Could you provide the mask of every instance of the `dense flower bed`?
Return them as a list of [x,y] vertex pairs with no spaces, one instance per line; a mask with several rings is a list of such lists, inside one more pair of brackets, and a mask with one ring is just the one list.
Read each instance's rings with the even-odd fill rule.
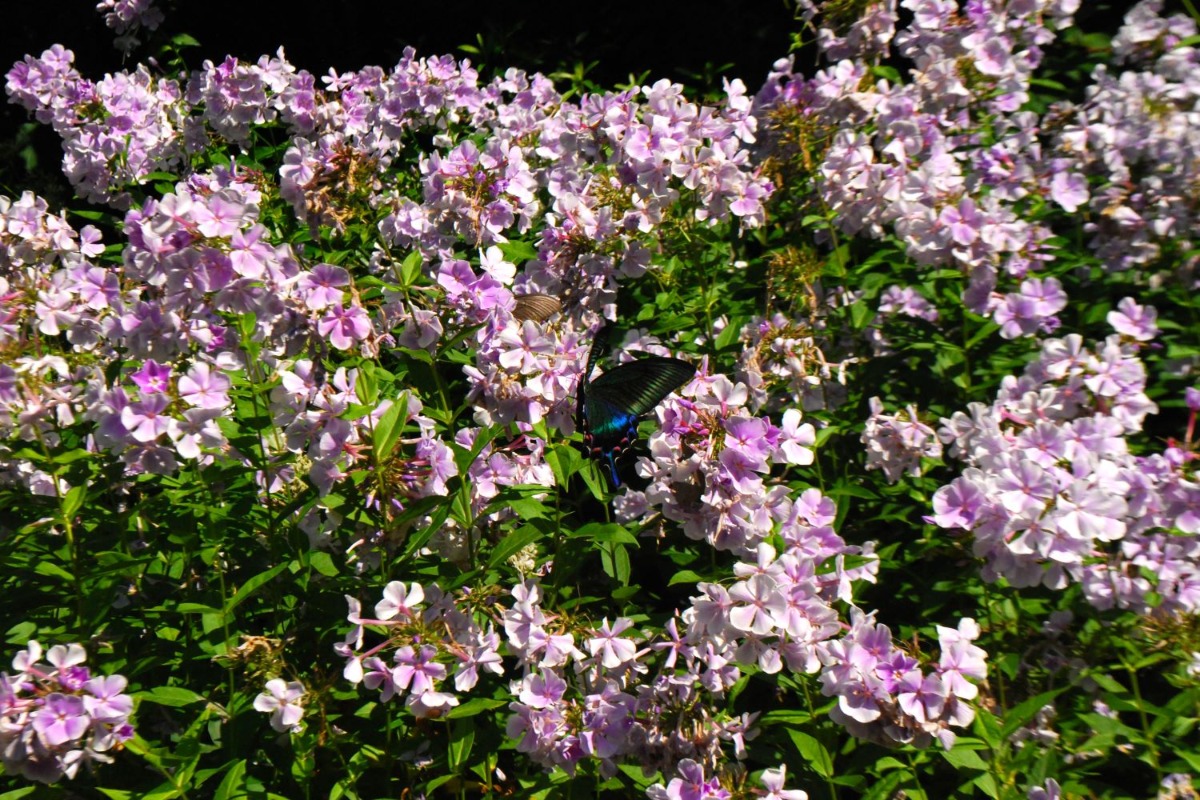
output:
[[[10,640],[24,646],[0,681],[0,756],[6,774],[48,783],[70,778],[106,792],[246,792],[564,797],[568,778],[615,797],[802,799],[819,787],[833,796],[1122,796],[1158,783],[1164,796],[1186,796],[1197,750],[1190,738],[1199,695],[1200,485],[1195,479],[1196,275],[1191,241],[1200,227],[1200,79],[1194,21],[1147,0],[1132,10],[1084,92],[1071,99],[1043,70],[1078,1],[875,0],[855,9],[802,1],[799,17],[825,61],[808,75],[783,58],[754,94],[736,79],[706,98],[666,80],[614,91],[406,51],[396,66],[314,76],[277,55],[208,62],[188,73],[145,63],[93,81],[58,44],[7,72],[7,96],[62,137],[64,174],[90,207],[56,212],[32,192],[0,200],[0,497]],[[593,358],[612,340],[616,365],[646,355],[684,358],[696,373],[657,404],[611,480],[579,442]],[[166,20],[150,1],[98,5],[129,52]],[[1124,742],[1151,771],[1113,789]],[[145,772],[78,768],[117,758],[144,762]],[[111,674],[91,678],[84,649]]]

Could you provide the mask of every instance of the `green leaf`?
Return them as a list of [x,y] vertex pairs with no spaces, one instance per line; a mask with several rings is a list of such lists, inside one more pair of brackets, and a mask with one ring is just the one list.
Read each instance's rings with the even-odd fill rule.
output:
[[214,614],[219,615],[222,613],[221,609],[211,606],[199,603],[191,602],[180,602],[171,609],[177,613],[186,614]]
[[1054,690],[1038,694],[1017,705],[1011,710],[1004,712],[1004,725],[999,734],[1005,739],[1014,734],[1018,728],[1024,727],[1033,720],[1042,709],[1063,692],[1065,688],[1058,688]]
[[224,611],[227,614],[231,613],[234,609],[251,596],[261,587],[290,567],[290,562],[277,565],[256,575],[244,582],[226,605]]
[[532,244],[522,241],[511,241],[499,243],[498,246],[503,254],[505,260],[518,266],[522,263],[537,258],[538,254],[537,250]]
[[457,773],[468,759],[474,743],[475,735],[475,724],[451,720],[450,725],[450,739],[447,752],[449,767]]
[[567,534],[569,538],[578,539],[589,539],[596,542],[635,545],[637,544],[637,538],[624,527],[616,523],[608,523],[595,522],[586,524]]
[[331,556],[328,552],[318,550],[310,553],[308,561],[311,568],[320,574],[329,577],[334,577],[338,575],[339,571]]
[[183,687],[163,686],[135,693],[131,696],[142,701],[172,707],[180,707],[200,702],[207,702],[205,697]]
[[39,787],[35,786],[28,786],[0,794],[0,800],[18,800],[21,798],[26,797],[34,792],[39,791]]
[[668,586],[676,585],[681,583],[685,583],[690,585],[698,583],[703,580],[702,576],[691,570],[680,570],[671,577],[668,582]]
[[401,262],[400,269],[400,273],[402,282],[402,286],[406,288],[413,285],[421,274],[421,269],[423,262],[423,258],[420,250],[414,250]]
[[799,730],[789,729],[787,733],[801,756],[813,770],[823,777],[827,778],[833,775],[833,760],[827,749],[816,738]]
[[409,393],[404,390],[375,424],[373,432],[373,444],[376,455],[376,462],[382,464],[388,459],[401,436],[403,428],[402,419],[407,416]]
[[1107,674],[1098,671],[1088,672],[1087,677],[1094,681],[1098,686],[1106,691],[1119,695],[1125,695],[1129,692],[1121,683]]
[[363,362],[358,371],[355,386],[355,392],[359,402],[372,411],[378,403],[379,393],[379,377],[375,365],[371,362]]
[[871,322],[875,316],[873,309],[867,302],[861,300],[853,303],[850,307],[851,325],[857,330],[864,330]]
[[80,485],[72,487],[67,493],[63,500],[62,507],[62,515],[64,523],[70,522],[76,515],[83,504],[87,494],[87,486]]
[[742,326],[731,322],[722,329],[715,339],[714,345],[718,351],[726,349],[738,341]]
[[987,770],[988,766],[975,750],[959,746],[956,742],[955,747],[948,751],[939,750],[942,757],[953,766],[959,769],[968,769],[982,772]]
[[585,484],[594,498],[601,502],[605,502],[607,490],[607,479],[595,461],[589,460],[582,467],[579,472]]
[[488,567],[493,568],[505,562],[511,557],[529,545],[537,542],[545,537],[545,533],[534,525],[527,524],[509,533],[496,545],[488,562]]
[[1003,740],[998,719],[991,713],[981,710],[976,715],[972,729],[992,750],[998,750]]
[[59,578],[64,581],[69,582],[74,582],[73,575],[61,567],[49,561],[42,560],[38,562],[34,568],[36,574]]
[[481,713],[505,706],[507,705],[506,701],[486,698],[474,698],[450,710],[445,717],[448,719],[455,719],[475,716]]
[[583,462],[581,456],[574,447],[564,444],[554,444],[546,448],[545,455],[546,462],[550,465],[556,480],[556,485],[565,489],[569,484],[570,477],[580,470]]
[[214,800],[232,800],[236,797],[247,796],[244,784],[244,778],[246,771],[246,760],[238,760],[232,764],[214,793]]
[[434,498],[442,501],[438,509],[433,515],[429,525],[417,534],[410,537],[405,546],[401,560],[409,559],[426,544],[441,527],[449,516],[453,506],[442,498]]

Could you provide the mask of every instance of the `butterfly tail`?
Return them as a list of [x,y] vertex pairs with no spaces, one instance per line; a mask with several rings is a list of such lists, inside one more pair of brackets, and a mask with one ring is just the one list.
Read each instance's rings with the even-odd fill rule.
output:
[[615,455],[614,451],[610,450],[606,453],[606,457],[614,489],[619,488],[621,484],[615,463]]

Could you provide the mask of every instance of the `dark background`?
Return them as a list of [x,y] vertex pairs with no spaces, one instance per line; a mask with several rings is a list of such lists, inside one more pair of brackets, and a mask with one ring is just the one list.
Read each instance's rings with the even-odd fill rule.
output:
[[[320,77],[331,67],[341,72],[372,65],[392,68],[408,44],[422,56],[450,54],[482,66],[482,79],[510,66],[546,73],[592,63],[587,76],[605,89],[635,77],[648,83],[664,77],[698,88],[721,87],[721,77],[740,77],[753,94],[774,61],[788,54],[793,32],[799,30],[790,0],[647,0],[640,2],[481,3],[474,0],[438,0],[422,2],[395,0],[158,0],[167,18],[156,32],[142,32],[143,44],[127,58],[113,47],[114,32],[106,27],[92,0],[8,0],[0,26],[0,74],[27,54],[37,55],[57,42],[75,52],[77,70],[95,80],[107,73],[130,68],[156,54],[170,36],[186,32],[201,44],[183,51],[189,70],[230,55],[252,61],[283,46],[289,62]],[[71,201],[72,192],[60,172],[61,151],[58,137],[45,126],[29,126],[27,112],[0,96],[0,194],[19,195],[22,189],[34,189],[58,208]],[[1132,3],[1084,1],[1076,17],[1082,29],[1112,34]],[[816,53],[805,52],[796,60],[800,71],[811,73]],[[460,50],[463,45],[479,46],[481,55]],[[1179,3],[1167,2],[1169,12]]]
[[[342,73],[373,64],[389,69],[397,63],[405,46],[414,46],[420,56],[451,54],[483,66],[481,78],[511,66],[544,73],[596,62],[586,75],[606,89],[643,74],[649,82],[664,77],[691,85],[705,85],[697,76],[704,75],[719,88],[721,76],[742,78],[751,93],[758,88],[773,62],[788,54],[791,31],[797,29],[790,5],[783,0],[717,0],[709,2],[535,3],[375,0],[268,0],[158,0],[166,18],[157,31],[142,34],[143,44],[126,59],[113,45],[114,34],[95,10],[95,0],[19,0],[8,3],[0,30],[0,73],[6,73],[14,62],[59,43],[74,51],[76,68],[91,80],[133,66],[156,53],[169,36],[186,32],[201,44],[183,51],[189,69],[198,68],[206,58],[217,62],[228,55],[252,61],[283,46],[289,62],[320,77],[332,67]],[[21,130],[30,117],[24,109],[8,102],[0,96],[0,194],[17,195],[27,187],[47,196],[54,208],[71,200],[70,187],[58,172],[61,152],[57,136],[46,127]],[[461,51],[462,44],[481,48],[482,55]]]

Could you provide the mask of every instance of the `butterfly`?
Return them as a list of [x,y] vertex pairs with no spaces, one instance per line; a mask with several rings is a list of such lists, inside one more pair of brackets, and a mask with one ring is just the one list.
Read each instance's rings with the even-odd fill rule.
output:
[[614,488],[621,485],[614,458],[636,441],[638,420],[654,409],[666,396],[693,377],[696,371],[693,365],[683,360],[667,357],[650,357],[618,365],[591,381],[591,375],[597,363],[607,351],[607,347],[598,336],[593,344],[577,395],[576,424],[584,431],[584,444],[587,455],[606,460]]
[[546,294],[535,293],[516,296],[512,316],[519,322],[530,320],[538,322],[544,322],[555,313],[562,309],[562,304],[558,299]]

